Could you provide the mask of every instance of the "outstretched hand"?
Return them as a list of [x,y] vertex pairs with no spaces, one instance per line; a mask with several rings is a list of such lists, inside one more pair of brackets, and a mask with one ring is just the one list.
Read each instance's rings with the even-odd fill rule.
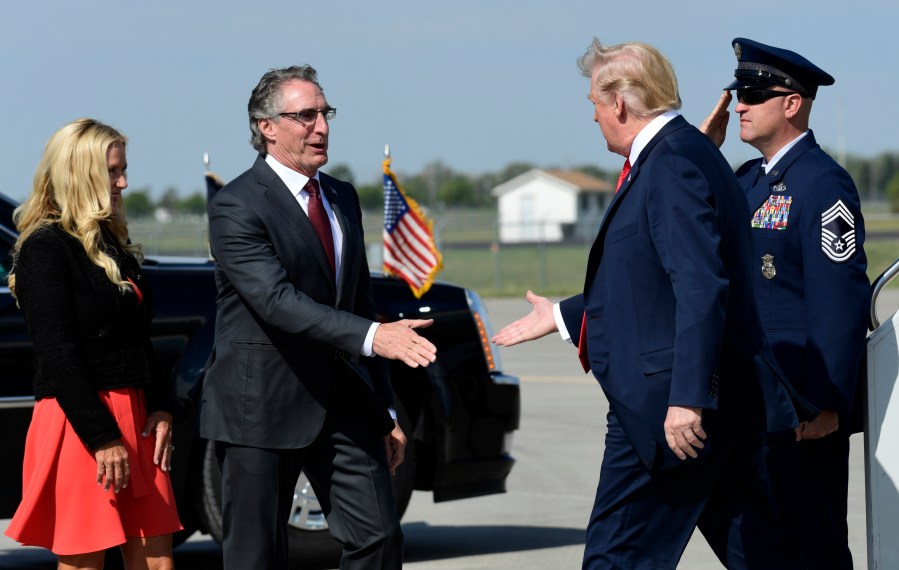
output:
[[374,336],[372,349],[376,355],[393,360],[399,360],[413,368],[420,366],[425,367],[436,360],[436,347],[429,341],[416,333],[413,329],[420,328],[425,328],[433,324],[433,319],[404,319],[399,321],[384,323],[378,326]]
[[712,112],[708,115],[699,128],[699,130],[708,136],[717,147],[721,147],[726,137],[726,130],[729,119],[729,114],[728,107],[733,97],[730,91],[724,91],[718,101]]
[[502,346],[511,346],[523,342],[537,339],[558,330],[553,313],[553,304],[549,299],[537,295],[529,290],[526,295],[526,299],[533,307],[532,311],[527,315],[501,329],[491,340],[496,344]]

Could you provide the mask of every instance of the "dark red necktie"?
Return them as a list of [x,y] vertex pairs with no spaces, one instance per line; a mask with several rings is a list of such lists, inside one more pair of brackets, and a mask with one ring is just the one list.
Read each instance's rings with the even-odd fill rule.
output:
[[625,162],[619,177],[616,187],[616,193],[620,188],[622,184],[629,174],[631,169],[631,165],[628,158]]
[[588,355],[587,346],[586,315],[586,313],[584,313],[582,320],[579,338],[578,349],[578,358],[585,372],[589,372],[591,368]]
[[334,245],[330,222],[323,204],[317,180],[313,179],[309,179],[304,189],[309,193],[308,208],[308,217],[313,227],[320,238],[330,265],[332,272],[336,274],[335,267],[336,267]]
[[[590,367],[587,347],[586,313],[583,314],[579,338],[578,349],[578,358],[585,372],[590,371]],[[619,177],[616,187],[616,194],[630,172],[631,166],[628,158],[625,162]]]

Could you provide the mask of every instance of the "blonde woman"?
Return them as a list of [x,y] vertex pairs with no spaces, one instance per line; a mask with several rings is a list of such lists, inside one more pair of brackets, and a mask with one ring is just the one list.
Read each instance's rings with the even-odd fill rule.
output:
[[23,472],[23,499],[5,534],[24,544],[46,547],[58,556],[60,569],[102,569],[106,549],[120,544],[126,568],[172,569],[171,534],[181,529],[168,472],[171,466],[172,402],[161,377],[150,340],[152,296],[139,268],[140,248],[130,244],[121,193],[127,186],[126,138],[110,127],[91,119],[80,119],[61,128],[48,142],[35,175],[32,193],[13,215],[20,234],[14,248],[14,266],[8,283],[22,311],[32,340],[36,365],[34,382],[35,408],[27,436]]

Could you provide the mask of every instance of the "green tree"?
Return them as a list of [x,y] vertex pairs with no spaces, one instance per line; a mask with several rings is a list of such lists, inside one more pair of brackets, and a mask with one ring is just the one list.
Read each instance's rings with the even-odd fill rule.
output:
[[336,178],[350,183],[351,184],[355,185],[355,179],[351,169],[347,164],[339,163],[326,169],[328,174]]
[[536,166],[528,162],[514,162],[508,164],[498,175],[497,185],[505,182],[535,168]]
[[443,183],[438,191],[438,200],[448,206],[471,206],[475,204],[475,191],[474,186],[469,178],[463,175],[455,175],[453,178]]
[[152,215],[154,206],[150,198],[148,189],[143,188],[132,190],[127,190],[123,194],[126,211],[128,216],[133,219],[145,217]]
[[202,215],[206,215],[207,205],[206,198],[204,194],[198,191],[180,201],[178,205],[178,212],[183,214]]
[[892,212],[899,212],[899,172],[896,172],[892,177],[887,187],[886,192],[887,199],[889,200],[890,206]]
[[379,184],[368,184],[357,187],[361,208],[367,211],[382,211],[384,198],[383,190],[383,186]]
[[168,187],[164,192],[158,203],[158,206],[166,209],[171,213],[177,212],[180,203],[180,199],[176,188],[172,187]]

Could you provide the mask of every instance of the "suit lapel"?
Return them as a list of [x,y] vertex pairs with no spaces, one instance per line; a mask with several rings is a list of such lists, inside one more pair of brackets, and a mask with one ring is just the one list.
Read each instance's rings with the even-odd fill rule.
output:
[[[747,201],[750,207],[751,212],[755,212],[767,199],[770,193],[771,180],[769,174],[764,174],[758,175],[758,169],[762,168],[760,159],[755,167],[750,168],[750,176],[755,176],[755,181],[753,185],[747,189]],[[755,170],[755,175],[751,174]]]
[[335,215],[335,218],[340,227],[342,235],[342,245],[340,255],[341,262],[339,271],[340,273],[337,277],[337,303],[339,304],[345,289],[345,284],[351,273],[350,266],[347,262],[352,259],[349,248],[352,243],[354,230],[349,223],[345,211],[345,207],[338,192],[335,190],[330,178],[322,174],[320,177],[321,186]]

